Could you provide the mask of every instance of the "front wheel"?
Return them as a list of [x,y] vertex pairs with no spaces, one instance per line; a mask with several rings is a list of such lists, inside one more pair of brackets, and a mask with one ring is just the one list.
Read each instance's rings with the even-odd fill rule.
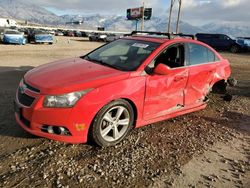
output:
[[134,114],[132,106],[126,101],[124,100],[118,100],[112,102],[105,106],[99,111],[94,120],[90,132],[91,137],[95,143],[102,147],[112,146],[115,145],[123,140],[126,136],[132,127],[133,126],[134,118]]

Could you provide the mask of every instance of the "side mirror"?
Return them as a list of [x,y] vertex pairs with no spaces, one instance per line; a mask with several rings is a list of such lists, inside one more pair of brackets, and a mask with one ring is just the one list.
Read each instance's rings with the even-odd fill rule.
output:
[[171,73],[171,71],[170,67],[169,67],[166,65],[160,63],[160,64],[157,65],[154,70],[154,73],[158,75],[167,75]]

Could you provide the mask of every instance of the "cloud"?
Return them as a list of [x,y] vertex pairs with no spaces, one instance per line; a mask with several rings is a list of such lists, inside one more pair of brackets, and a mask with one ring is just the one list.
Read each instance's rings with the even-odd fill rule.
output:
[[250,5],[248,1],[249,0],[217,0],[203,1],[195,0],[187,1],[189,0],[184,0],[182,19],[185,21],[197,22],[197,23],[201,24],[213,21],[221,22],[219,21],[236,22],[245,22],[246,24],[250,24],[250,19],[249,21],[250,15]]
[[241,4],[242,0],[223,0],[225,1],[220,1],[220,4],[224,7],[234,7],[240,5],[240,2]]
[[[226,21],[245,22],[249,24],[250,12],[250,5],[249,0],[182,0],[183,7],[181,19],[186,22],[203,24],[204,22],[219,21]],[[60,10],[60,14],[64,13],[67,14],[70,12],[72,14],[94,14],[98,13],[103,14],[114,14],[125,15],[126,9],[128,8],[132,8],[141,6],[143,0],[62,0],[58,1],[52,0],[21,0],[26,1],[34,2],[38,5],[55,9]],[[167,18],[168,13],[170,0],[144,0],[147,7],[153,7],[153,16],[166,16]]]
[[[67,11],[70,10],[74,10],[78,13],[81,12],[83,13],[87,11],[88,12],[92,12],[96,13],[100,12],[115,13],[115,14],[119,13],[119,12],[123,14],[126,10],[127,8],[131,8],[138,7],[142,5],[142,0],[62,0],[58,1],[46,0],[36,0],[35,3],[42,6],[47,7],[51,7],[57,9],[61,11],[63,10]],[[149,7],[153,6],[155,8],[160,5],[161,0],[145,0],[145,5]],[[31,3],[31,0],[24,0],[26,1],[30,1]]]
[[186,9],[190,8],[203,6],[208,4],[213,3],[209,0],[184,0],[183,3],[183,7]]

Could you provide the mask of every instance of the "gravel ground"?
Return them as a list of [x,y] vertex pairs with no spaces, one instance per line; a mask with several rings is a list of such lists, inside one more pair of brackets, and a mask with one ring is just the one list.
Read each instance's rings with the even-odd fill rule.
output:
[[[231,102],[223,101],[220,95],[211,94],[208,107],[204,110],[166,121],[159,122],[133,131],[123,142],[114,147],[106,148],[99,148],[90,144],[70,145],[32,136],[21,129],[15,122],[12,102],[18,82],[26,71],[33,67],[58,59],[79,56],[102,44],[73,38],[69,42],[68,38],[60,37],[55,45],[51,46],[47,45],[8,46],[0,45],[0,121],[0,187],[250,187],[250,124],[250,81],[249,77],[250,69],[249,54],[236,54],[221,53],[232,62],[233,74],[239,82],[238,86],[229,90],[234,96]],[[189,182],[190,178],[194,181]]]

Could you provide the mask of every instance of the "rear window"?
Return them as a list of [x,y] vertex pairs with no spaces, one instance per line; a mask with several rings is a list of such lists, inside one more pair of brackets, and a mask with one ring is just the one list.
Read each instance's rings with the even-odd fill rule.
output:
[[208,48],[201,45],[196,44],[192,43],[189,43],[188,45],[189,61],[189,65],[196,65],[203,64],[211,62],[215,62],[219,60],[218,59],[214,52],[209,49]]

